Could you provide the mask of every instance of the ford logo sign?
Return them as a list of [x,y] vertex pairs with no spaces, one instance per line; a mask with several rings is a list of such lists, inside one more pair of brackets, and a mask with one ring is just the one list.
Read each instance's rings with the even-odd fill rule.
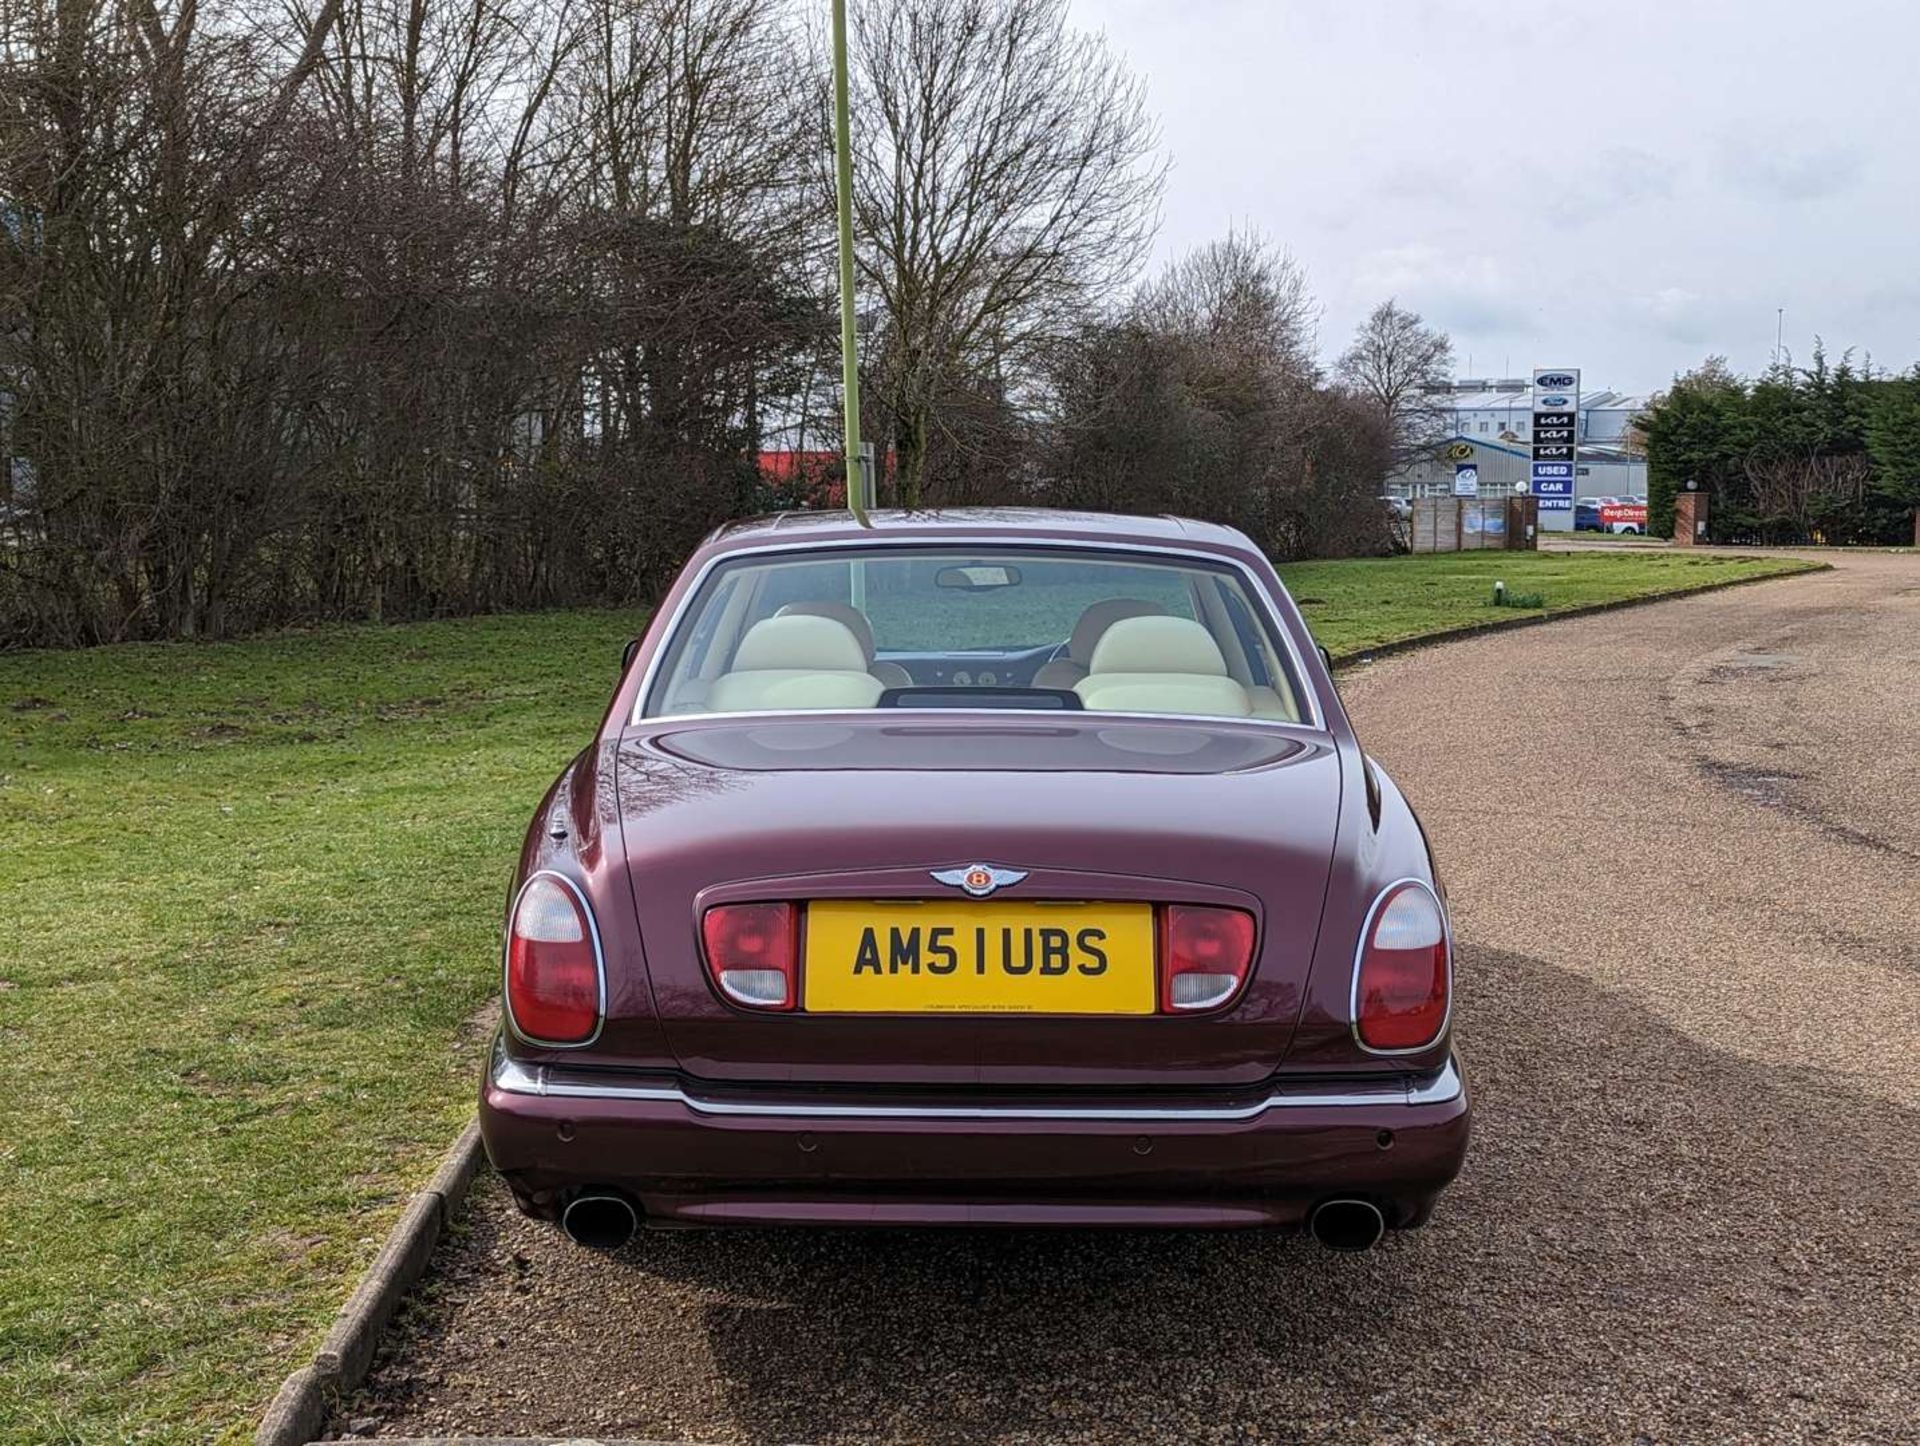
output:
[[1539,400],[1537,406],[1542,409],[1561,410],[1571,405],[1571,400],[1564,396],[1548,396]]
[[1536,379],[1536,386],[1544,389],[1556,391],[1571,390],[1577,383],[1577,376],[1569,373],[1551,373],[1539,375]]

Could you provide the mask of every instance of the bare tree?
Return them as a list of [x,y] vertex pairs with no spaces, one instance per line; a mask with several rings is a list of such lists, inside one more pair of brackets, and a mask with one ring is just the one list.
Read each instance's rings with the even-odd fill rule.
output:
[[1312,354],[1316,310],[1300,267],[1282,252],[1255,238],[1235,236],[1199,249],[1150,282],[1123,316],[1091,323],[1056,353],[1051,375],[1054,410],[1045,451],[1047,495],[1063,503],[1099,509],[1203,516],[1240,526],[1277,558],[1383,552],[1389,543],[1385,512],[1375,501],[1389,458],[1384,428],[1369,408],[1320,384]]
[[760,421],[804,393],[826,327],[809,260],[823,243],[810,169],[812,85],[774,11],[738,0],[288,0],[19,0],[0,14],[0,388],[19,477],[0,525],[0,640],[51,643],[222,633],[311,616],[397,616],[644,595],[712,523],[757,505]]
[[802,39],[788,22],[784,8],[758,0],[575,0],[579,47],[564,83],[571,101],[558,122],[589,138],[578,177],[595,203],[621,212],[660,215],[682,225],[711,224],[815,255],[825,239],[808,166],[813,138],[806,124],[814,101],[810,76],[797,72],[792,59]]
[[1305,271],[1292,256],[1256,235],[1234,234],[1189,252],[1143,288],[1133,304],[1133,315],[1144,325],[1163,334],[1182,337],[1224,359],[1237,358],[1245,371],[1272,389],[1311,388],[1319,372],[1314,355],[1320,311],[1309,290]]
[[[729,0],[11,0],[0,12],[0,386],[13,488],[0,491],[0,645],[217,634],[322,617],[398,617],[645,596],[714,522],[806,491],[770,488],[760,471],[763,438],[814,421],[832,333],[818,115],[823,91],[791,3]],[[1099,42],[1067,28],[1065,0],[858,0],[861,261],[873,298],[876,435],[893,437],[906,500],[1001,500],[1032,488],[1031,446],[1044,392],[1037,361],[1129,282],[1150,237],[1162,173],[1138,84]],[[1290,305],[1227,268],[1191,278],[1221,293],[1192,303],[1250,346]],[[1194,368],[1229,418],[1233,367]]]
[[927,499],[939,464],[964,467],[963,429],[981,446],[979,430],[949,425],[948,401],[957,395],[971,399],[960,411],[977,420],[981,396],[1006,397],[1047,343],[1063,334],[1091,300],[1103,299],[1134,273],[1152,236],[1164,171],[1140,84],[1098,38],[1069,28],[1066,0],[857,0],[853,18],[854,197],[862,279],[877,290],[884,311],[872,396],[896,454],[901,501],[910,508]]
[[151,628],[177,635],[222,630],[248,560],[277,531],[311,461],[304,442],[315,353],[266,318],[282,298],[259,295],[256,269],[297,220],[275,193],[282,125],[312,70],[338,0],[326,0],[314,23],[285,35],[281,62],[243,11],[188,1],[170,9],[120,0],[28,0],[0,14],[0,104],[9,122],[0,134],[0,190],[6,215],[0,288],[0,384],[14,413],[14,444],[33,480],[13,529],[18,551],[4,560],[12,595],[48,641],[96,642]]
[[1425,324],[1420,316],[1389,300],[1379,304],[1357,330],[1353,343],[1337,362],[1336,377],[1354,396],[1373,409],[1391,437],[1396,468],[1403,468],[1431,452],[1444,434],[1448,410],[1438,391],[1450,384],[1453,365],[1453,347],[1446,333]]

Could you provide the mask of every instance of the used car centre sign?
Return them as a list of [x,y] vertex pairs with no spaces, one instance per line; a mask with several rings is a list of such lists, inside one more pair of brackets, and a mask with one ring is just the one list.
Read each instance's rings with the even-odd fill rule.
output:
[[1571,512],[1576,488],[1578,410],[1581,374],[1578,369],[1548,368],[1534,371],[1531,468],[1531,489],[1543,512]]

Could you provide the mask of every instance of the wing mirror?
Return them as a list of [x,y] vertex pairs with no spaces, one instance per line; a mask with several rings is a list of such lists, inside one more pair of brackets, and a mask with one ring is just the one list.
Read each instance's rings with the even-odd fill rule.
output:
[[642,639],[636,637],[628,640],[624,645],[622,652],[620,673],[622,677],[629,671],[640,648]]
[[1334,660],[1329,650],[1324,644],[1316,643],[1317,650],[1325,666],[1330,674],[1334,669]]

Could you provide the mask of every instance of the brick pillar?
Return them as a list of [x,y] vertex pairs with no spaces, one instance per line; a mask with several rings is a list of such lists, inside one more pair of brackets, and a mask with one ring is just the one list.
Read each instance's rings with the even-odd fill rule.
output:
[[1675,516],[1673,542],[1677,546],[1693,546],[1706,542],[1706,526],[1709,515],[1709,496],[1703,492],[1680,492],[1675,499]]

